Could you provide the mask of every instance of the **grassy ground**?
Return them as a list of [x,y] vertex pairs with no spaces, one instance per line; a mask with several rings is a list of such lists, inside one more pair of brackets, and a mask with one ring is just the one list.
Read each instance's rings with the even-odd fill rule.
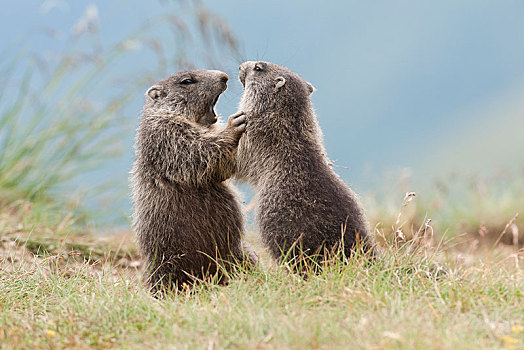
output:
[[522,251],[510,246],[481,246],[474,249],[458,249],[453,241],[440,244],[431,240],[426,226],[413,241],[402,242],[387,237],[383,240],[382,257],[376,264],[367,264],[357,257],[346,266],[333,266],[320,275],[305,280],[272,263],[263,254],[263,263],[258,269],[235,276],[227,286],[205,284],[193,290],[171,296],[164,300],[156,300],[146,292],[140,281],[140,265],[130,233],[96,237],[74,230],[69,215],[48,225],[30,214],[30,204],[23,203],[1,209],[0,224],[3,230],[0,252],[0,341],[3,348],[240,348],[296,348],[429,349],[480,349],[501,348],[516,349],[524,347],[524,283]]

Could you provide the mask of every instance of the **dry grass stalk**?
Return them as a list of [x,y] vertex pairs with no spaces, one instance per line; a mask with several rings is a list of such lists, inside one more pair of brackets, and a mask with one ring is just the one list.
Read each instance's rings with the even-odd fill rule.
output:
[[[497,246],[500,241],[506,232],[507,232],[508,228],[512,227],[512,226],[518,217],[519,216],[519,212],[517,212],[509,222],[508,222],[503,230],[495,242],[493,246],[493,247]],[[518,242],[518,228],[517,230],[517,244]],[[515,243],[515,237],[513,239]],[[516,235],[513,233],[514,237]]]

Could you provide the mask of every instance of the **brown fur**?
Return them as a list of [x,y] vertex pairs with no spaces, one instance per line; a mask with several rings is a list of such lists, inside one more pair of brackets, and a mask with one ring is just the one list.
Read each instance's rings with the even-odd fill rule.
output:
[[[141,120],[136,134],[135,149],[136,160],[133,167],[131,180],[134,205],[133,227],[145,262],[146,279],[155,290],[163,290],[162,286],[169,288],[180,288],[184,283],[189,284],[196,279],[205,279],[216,274],[220,269],[219,264],[228,269],[231,262],[245,260],[242,244],[243,220],[238,199],[233,188],[226,180],[232,175],[234,168],[234,158],[238,142],[245,128],[245,117],[240,113],[230,116],[227,127],[219,132],[212,127],[217,118],[213,109],[219,95],[226,89],[227,75],[223,72],[202,70],[177,73],[156,84],[147,91]],[[255,262],[255,256],[248,252],[250,261]]]
[[245,87],[239,109],[244,111],[248,119],[246,131],[240,142],[237,154],[237,178],[250,182],[256,189],[257,220],[263,240],[275,258],[282,259],[284,253],[290,258],[298,258],[299,253],[311,257],[317,254],[323,256],[340,246],[343,238],[343,249],[346,256],[350,255],[358,237],[366,250],[372,249],[370,231],[362,208],[356,195],[336,174],[328,164],[321,138],[321,132],[309,97],[314,88],[295,73],[284,67],[267,62],[245,62],[240,67],[239,79]]

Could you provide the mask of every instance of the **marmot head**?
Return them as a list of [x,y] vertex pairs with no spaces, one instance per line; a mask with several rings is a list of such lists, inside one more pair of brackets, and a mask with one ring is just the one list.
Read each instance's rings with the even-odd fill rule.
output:
[[226,90],[228,77],[226,73],[216,70],[196,70],[180,72],[160,81],[148,89],[145,94],[146,100],[143,111],[144,114],[148,114],[163,113],[167,112],[183,116],[189,120],[204,125],[210,125],[216,122],[218,117],[213,109],[221,93]]
[[305,106],[308,104],[310,94],[314,91],[313,86],[298,75],[285,67],[268,62],[258,61],[248,61],[241,64],[239,68],[239,78],[244,88],[241,104],[241,109],[247,112],[255,110],[259,112],[263,112],[290,107]]

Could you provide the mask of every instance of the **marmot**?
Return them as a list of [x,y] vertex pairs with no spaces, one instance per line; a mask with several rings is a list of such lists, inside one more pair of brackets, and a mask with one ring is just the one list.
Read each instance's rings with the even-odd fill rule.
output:
[[[134,206],[133,225],[141,252],[145,261],[145,277],[154,291],[180,287],[185,283],[190,284],[195,279],[204,279],[219,272],[218,263],[227,269],[230,262],[247,261],[242,247],[243,217],[237,197],[232,187],[225,180],[232,176],[234,169],[234,157],[239,140],[246,127],[245,118],[241,112],[230,116],[227,127],[221,131],[213,130],[213,124],[218,120],[214,108],[220,94],[226,90],[228,77],[225,73],[213,70],[196,70],[177,73],[159,82],[147,90],[141,119],[135,138],[135,161],[132,171],[131,183]],[[250,262],[256,261],[254,253],[248,253]]]
[[239,109],[245,112],[248,122],[245,133],[240,141],[237,153],[237,163],[236,178],[247,181],[255,187],[255,200],[257,204],[257,220],[262,238],[274,258],[281,259],[285,256],[297,259],[299,253],[309,257],[327,257],[326,253],[340,247],[342,236],[345,255],[349,257],[358,237],[365,251],[373,250],[369,227],[362,208],[356,195],[329,166],[321,138],[321,131],[310,98],[314,88],[297,74],[284,67],[272,63],[248,61],[239,66],[239,78],[244,88]]

